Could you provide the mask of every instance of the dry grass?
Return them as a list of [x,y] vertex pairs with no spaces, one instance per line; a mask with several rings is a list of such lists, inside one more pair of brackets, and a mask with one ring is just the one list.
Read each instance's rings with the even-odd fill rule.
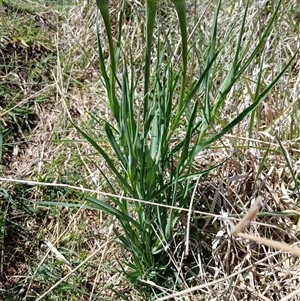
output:
[[[114,221],[98,212],[85,208],[83,187],[97,191],[99,197],[106,198],[99,192],[107,188],[99,169],[109,176],[110,172],[102,159],[94,155],[92,147],[81,139],[69,121],[87,126],[98,135],[103,146],[107,145],[103,130],[90,123],[89,113],[97,114],[106,120],[111,118],[99,73],[96,41],[94,31],[95,5],[87,1],[50,5],[14,0],[1,7],[0,28],[7,28],[0,41],[0,80],[3,87],[0,96],[0,121],[3,127],[4,143],[1,171],[0,218],[0,299],[5,300],[122,300],[126,296],[128,300],[148,300],[143,291],[132,287],[120,271],[119,261],[127,260],[113,241],[112,227],[119,227]],[[174,241],[177,252],[170,253],[170,258],[176,263],[185,292],[178,292],[176,287],[160,288],[158,283],[152,292],[167,291],[174,300],[300,300],[300,259],[289,254],[244,238],[232,237],[231,232],[241,214],[247,213],[257,195],[262,195],[264,200],[261,211],[251,225],[244,230],[246,234],[282,242],[299,248],[299,185],[300,163],[299,131],[300,59],[299,54],[292,66],[258,110],[253,134],[249,137],[249,119],[245,120],[235,131],[198,156],[194,168],[198,170],[228,160],[205,179],[200,179],[191,198],[190,210],[183,212],[181,223],[189,228],[188,256],[184,256],[185,242]],[[296,1],[285,1],[265,51],[266,61],[262,85],[267,84],[287,61],[299,46],[299,13]],[[128,39],[137,65],[142,63],[143,31],[142,27],[143,5],[137,1],[128,1],[128,9],[131,14],[127,21]],[[224,111],[224,118],[231,119],[250,102],[257,70],[251,67],[238,87],[232,91]],[[201,16],[201,26],[203,45],[207,44],[213,9],[206,0],[188,5],[192,33],[196,14]],[[258,37],[272,3],[264,0],[252,2],[248,24],[249,34],[255,25]],[[237,1],[222,8],[220,39],[225,36],[231,23],[237,22],[236,31],[244,6]],[[233,50],[226,47],[214,75],[218,89],[218,78],[225,75]],[[54,183],[65,183],[65,186],[30,185],[12,182],[9,178]],[[22,30],[12,29],[13,22],[21,28],[22,22],[27,22],[26,40],[20,40]],[[195,43],[195,61],[201,61],[201,43]],[[189,75],[191,80],[199,75],[201,68],[197,63]],[[169,47],[178,45],[178,36],[174,25],[173,39]],[[168,10],[161,7],[160,17],[163,21]],[[46,240],[56,247],[57,254],[45,244]],[[66,206],[50,206],[45,203],[60,202]],[[37,27],[38,39],[29,31]],[[111,10],[117,15],[116,2]],[[259,11],[261,15],[257,20],[254,15]],[[63,255],[69,264],[56,254]],[[177,23],[170,17],[169,24]],[[40,61],[44,62],[39,68],[36,63]],[[80,189],[71,189],[68,184]],[[122,294],[117,296],[112,289]]]

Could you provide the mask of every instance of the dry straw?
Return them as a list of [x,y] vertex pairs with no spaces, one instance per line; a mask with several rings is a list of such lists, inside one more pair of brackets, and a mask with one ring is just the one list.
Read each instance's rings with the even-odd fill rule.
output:
[[298,248],[293,247],[285,243],[280,242],[268,239],[267,238],[257,237],[249,234],[241,233],[255,218],[262,204],[263,198],[262,196],[258,196],[254,204],[250,209],[248,213],[242,218],[234,228],[230,234],[234,235],[247,239],[252,240],[257,242],[274,248],[280,250],[288,252],[296,256],[300,257],[300,249]]

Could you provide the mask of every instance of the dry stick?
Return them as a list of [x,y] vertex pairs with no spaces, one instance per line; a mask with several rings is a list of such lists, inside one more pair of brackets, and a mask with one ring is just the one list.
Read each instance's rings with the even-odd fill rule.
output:
[[287,301],[289,300],[298,294],[300,294],[300,285],[297,290],[294,291],[280,300],[281,301]]
[[[110,193],[103,192],[98,190],[94,190],[67,184],[55,183],[44,182],[25,180],[21,180],[8,178],[4,178],[0,177],[0,181],[10,182],[15,183],[20,183],[30,185],[46,186],[53,187],[62,187],[82,191],[80,192],[85,192],[96,193],[103,196],[115,198],[122,200],[122,199],[135,202],[166,208],[189,212],[189,209],[175,206],[168,205],[160,203],[152,202],[134,198],[123,196],[118,195]],[[208,216],[217,217],[223,219],[228,219],[237,220],[237,218],[227,217],[220,215],[195,210],[194,213],[200,214]]]
[[[140,199],[133,198],[104,192],[97,190],[90,189],[67,184],[55,183],[43,182],[26,180],[22,180],[7,178],[0,177],[0,181],[11,183],[18,183],[30,185],[35,186],[33,185],[41,186],[56,187],[60,187],[78,190],[82,192],[86,192],[95,193],[102,196],[117,198],[117,199],[122,200],[122,199],[135,202],[166,208],[173,209],[186,212],[189,212],[189,209],[175,206],[168,205],[160,203],[152,202]],[[199,214],[205,216],[218,218],[228,220],[238,220],[238,218],[226,216],[195,210],[194,213]],[[282,213],[288,213],[291,215],[300,215],[299,211],[293,210],[286,210]],[[278,227],[271,224],[267,226],[278,229]],[[256,222],[257,225],[266,225],[262,223]]]
[[190,203],[189,208],[187,220],[186,232],[185,243],[185,256],[188,256],[189,252],[189,241],[190,227],[192,211],[193,203],[195,196],[197,188],[200,178],[199,176],[197,179],[197,181],[195,187],[193,191],[193,192]]

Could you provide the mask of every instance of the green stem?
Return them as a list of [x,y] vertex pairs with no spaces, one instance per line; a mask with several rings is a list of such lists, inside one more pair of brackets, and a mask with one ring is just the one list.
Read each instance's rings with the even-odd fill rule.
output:
[[[143,138],[142,136],[143,142],[143,155],[141,165],[141,180],[143,184],[142,188],[146,182],[144,178],[146,171],[147,167],[145,165],[147,164],[146,160],[146,156],[148,156],[147,151],[146,137],[148,133],[149,129],[149,124],[147,119],[150,110],[149,101],[149,92],[150,74],[151,52],[151,47],[153,36],[154,27],[156,14],[157,4],[157,0],[146,0],[146,53],[145,62],[144,85],[144,90],[143,123]],[[145,190],[141,193],[145,194]]]
[[145,75],[144,88],[144,124],[146,120],[146,115],[149,109],[148,105],[149,93],[150,72],[151,52],[151,46],[153,37],[153,33],[155,21],[157,5],[156,6],[157,0],[147,0],[146,3],[146,49],[145,68],[145,72],[144,77]]
[[171,0],[175,7],[179,20],[180,28],[181,32],[182,46],[182,75],[181,88],[177,111],[172,128],[173,128],[173,131],[177,126],[179,122],[182,111],[185,92],[186,85],[187,67],[187,51],[188,53],[187,42],[188,36],[187,32],[186,11],[186,4],[185,0]]
[[109,11],[109,0],[96,0],[99,9],[103,19],[107,34],[110,56],[111,63],[110,78],[110,87],[108,95],[110,103],[111,108],[116,120],[119,120],[119,114],[120,106],[117,100],[115,92],[115,87],[116,67],[117,69],[114,50],[113,40],[112,36],[110,20]]

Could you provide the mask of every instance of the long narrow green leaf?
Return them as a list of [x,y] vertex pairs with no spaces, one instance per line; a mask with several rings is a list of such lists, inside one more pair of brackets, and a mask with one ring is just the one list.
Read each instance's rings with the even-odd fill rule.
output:
[[194,124],[194,123],[196,116],[198,106],[197,104],[199,103],[195,102],[192,114],[190,118],[189,117],[189,122],[188,127],[186,131],[182,152],[179,164],[180,172],[184,169],[187,162],[188,155],[190,151],[190,146],[192,135],[193,134],[192,131]]
[[172,129],[176,128],[179,122],[184,101],[185,92],[186,88],[187,66],[187,56],[188,52],[187,43],[188,36],[187,32],[186,11],[186,1],[184,0],[171,0],[175,7],[179,21],[181,33],[182,57],[182,78],[181,87],[178,105],[177,108],[177,112],[174,118],[174,123],[173,121]]
[[[107,92],[108,90],[109,92],[111,88],[110,86],[110,82],[109,77],[107,73],[106,68],[104,63],[105,61],[101,44],[100,34],[99,30],[99,26],[96,26],[97,45],[98,47],[99,61],[101,73],[103,77],[105,84]],[[98,10],[97,12],[97,20],[98,18]]]
[[258,171],[257,170],[257,174],[256,177],[259,178],[261,174],[266,161],[267,161],[270,148],[270,146],[269,144],[266,150],[262,159],[261,160]]
[[141,230],[139,224],[127,214],[125,214],[121,211],[106,203],[93,197],[87,196],[86,199],[95,206],[95,208],[99,209],[116,217],[121,221],[123,222],[125,221],[132,224],[133,225],[139,230]]
[[117,70],[116,62],[115,57],[115,52],[113,42],[111,27],[109,9],[109,1],[107,0],[96,0],[99,9],[103,19],[106,30],[106,35],[108,40],[110,56],[111,64],[111,73],[109,77],[110,79],[110,88],[108,96],[109,98],[111,109],[117,121],[119,121],[119,112],[120,106],[117,100],[115,90],[115,85]]
[[146,120],[146,115],[149,109],[148,105],[149,93],[150,72],[151,54],[151,48],[153,36],[154,27],[156,14],[157,4],[157,0],[146,0],[146,49],[145,66],[144,93],[144,120]]
[[134,140],[136,136],[135,132],[137,127],[136,128],[133,112],[133,104],[134,100],[133,95],[131,95],[129,84],[126,59],[125,61],[123,75],[122,93],[121,106],[121,117],[120,124],[121,138],[121,142],[125,150],[127,159],[127,170],[129,178],[133,182],[136,175],[136,171],[138,163],[135,150]]
[[122,3],[120,10],[118,16],[119,14],[118,25],[119,25],[118,32],[118,37],[117,42],[115,48],[115,58],[116,68],[117,68],[119,61],[121,49],[122,33],[123,20],[125,12],[126,0],[123,0]]
[[[148,133],[150,126],[150,119],[154,118],[148,115],[152,113],[153,108],[150,108],[149,103],[149,95],[150,91],[149,90],[150,76],[151,54],[151,48],[153,36],[154,27],[156,15],[157,5],[157,0],[146,0],[146,51],[145,60],[144,83],[144,94],[143,117],[143,132],[142,137],[141,162],[140,179],[141,183],[141,187],[144,187],[145,168],[146,162],[146,158],[147,146],[146,141]],[[143,196],[146,191],[142,191]]]
[[111,128],[110,124],[106,123],[105,126],[106,135],[110,144],[112,147],[124,170],[126,170],[127,164],[126,160],[122,153],[120,148],[115,138],[111,129]]
[[99,152],[105,160],[117,178],[127,190],[131,193],[133,197],[137,197],[135,193],[133,191],[131,187],[127,182],[125,178],[119,173],[115,166],[113,162],[102,148],[98,145],[94,139],[93,139],[78,127],[74,124],[73,125],[82,136]]
[[[210,122],[211,117],[210,100],[210,96],[211,74],[211,68],[209,68],[205,78],[205,85],[204,110],[202,128],[201,130],[203,134],[205,133]],[[219,0],[217,8],[215,12],[212,29],[211,32],[211,37],[208,55],[206,59],[206,66],[209,64],[215,55],[216,49],[217,30],[218,18],[221,4],[221,0]]]

